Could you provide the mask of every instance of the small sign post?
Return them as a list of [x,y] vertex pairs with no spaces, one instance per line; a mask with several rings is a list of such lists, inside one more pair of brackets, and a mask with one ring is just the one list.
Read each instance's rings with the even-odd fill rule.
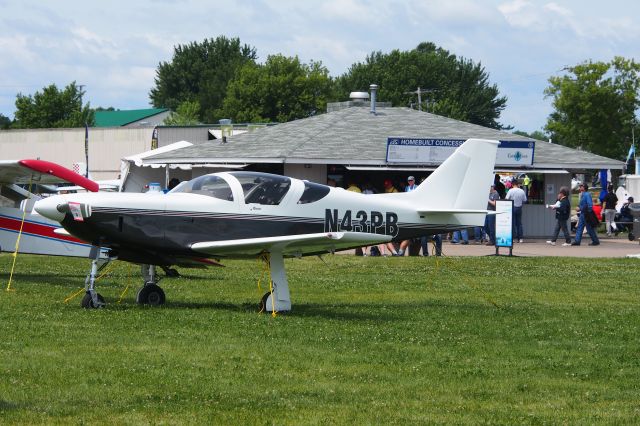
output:
[[496,255],[499,255],[499,247],[509,247],[509,256],[513,255],[513,224],[512,220],[513,216],[513,200],[496,200],[496,224],[495,229],[496,237],[495,239]]

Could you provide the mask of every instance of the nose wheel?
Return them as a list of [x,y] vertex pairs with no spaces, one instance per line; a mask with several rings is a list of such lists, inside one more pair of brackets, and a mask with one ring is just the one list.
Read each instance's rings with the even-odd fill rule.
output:
[[98,293],[94,293],[97,300],[97,304],[94,301],[91,293],[87,292],[83,298],[81,302],[81,306],[86,309],[92,309],[104,307],[106,303],[103,297]]

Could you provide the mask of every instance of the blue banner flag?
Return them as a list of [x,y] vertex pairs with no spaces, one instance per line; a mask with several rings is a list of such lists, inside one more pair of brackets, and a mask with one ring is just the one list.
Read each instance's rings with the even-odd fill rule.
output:
[[629,162],[632,157],[635,157],[635,144],[632,144],[629,150],[628,155],[626,161],[627,162]]

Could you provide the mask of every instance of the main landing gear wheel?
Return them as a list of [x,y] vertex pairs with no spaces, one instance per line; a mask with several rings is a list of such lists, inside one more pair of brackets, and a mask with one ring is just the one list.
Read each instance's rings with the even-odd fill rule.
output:
[[161,305],[165,303],[165,294],[162,288],[155,284],[148,284],[143,287],[138,291],[137,298],[137,304],[144,304],[153,306],[157,306]]
[[101,308],[105,306],[105,301],[103,297],[98,293],[99,294],[96,294],[99,304],[97,306],[94,302],[90,293],[88,291],[83,298],[81,302],[81,306],[86,309],[94,309]]
[[268,292],[264,294],[260,301],[259,306],[259,312],[265,312],[269,308],[270,311],[271,306],[267,307],[267,301],[269,297],[272,293],[270,292]]

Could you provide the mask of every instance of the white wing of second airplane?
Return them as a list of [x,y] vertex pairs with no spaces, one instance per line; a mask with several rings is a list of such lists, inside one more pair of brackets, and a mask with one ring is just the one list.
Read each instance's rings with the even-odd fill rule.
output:
[[232,257],[237,256],[255,256],[265,252],[280,252],[286,256],[294,256],[313,253],[331,252],[343,249],[392,241],[392,236],[354,232],[326,232],[322,233],[256,238],[231,240],[193,243],[190,247],[195,251],[211,255],[226,256]]

